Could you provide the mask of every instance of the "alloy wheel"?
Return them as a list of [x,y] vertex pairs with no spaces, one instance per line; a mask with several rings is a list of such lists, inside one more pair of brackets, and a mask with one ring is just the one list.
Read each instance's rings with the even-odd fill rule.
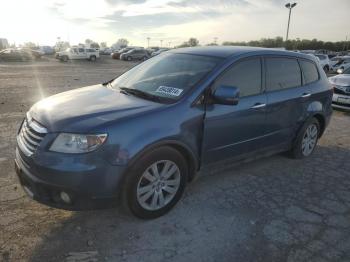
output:
[[154,163],[146,169],[139,180],[137,187],[137,200],[140,205],[145,209],[153,211],[158,210],[166,206],[175,196],[180,186],[181,176],[179,168],[175,163],[169,160],[162,160]]
[[312,124],[308,126],[304,134],[302,141],[302,152],[304,156],[309,156],[312,152],[314,149],[316,145],[318,134],[318,129],[316,125],[314,124]]

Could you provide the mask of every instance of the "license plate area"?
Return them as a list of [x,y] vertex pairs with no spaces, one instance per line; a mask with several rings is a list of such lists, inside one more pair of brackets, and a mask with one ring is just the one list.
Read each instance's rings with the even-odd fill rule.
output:
[[338,97],[337,102],[345,104],[350,104],[350,98],[344,97]]

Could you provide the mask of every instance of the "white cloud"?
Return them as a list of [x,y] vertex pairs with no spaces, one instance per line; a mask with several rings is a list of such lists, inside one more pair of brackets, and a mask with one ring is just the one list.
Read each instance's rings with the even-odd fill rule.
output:
[[[151,36],[153,42],[162,39],[178,44],[190,37],[196,37],[204,44],[212,41],[214,37],[218,37],[220,42],[227,40],[232,41],[252,40],[266,37],[285,36],[288,11],[284,6],[284,2],[275,0],[190,0],[186,1],[176,0],[151,0],[147,1],[137,0],[108,1],[94,0],[38,0],[34,1],[22,0],[9,0],[2,3],[2,12],[0,17],[1,33],[0,37],[6,37],[11,42],[21,43],[27,41],[33,41],[42,44],[53,44],[58,36],[75,44],[89,38],[99,41],[106,41],[112,44],[118,37],[126,37],[135,45],[145,45],[147,35]],[[344,40],[346,34],[350,34],[347,30],[346,24],[350,6],[350,0],[339,0],[335,3],[327,0],[299,0],[297,6],[293,9],[290,32],[290,38],[316,38],[324,40]]]

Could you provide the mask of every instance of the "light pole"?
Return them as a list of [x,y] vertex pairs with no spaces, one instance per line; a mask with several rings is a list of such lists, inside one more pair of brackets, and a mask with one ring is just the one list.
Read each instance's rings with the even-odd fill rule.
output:
[[160,40],[160,47],[162,47],[163,40]]
[[149,49],[150,38],[151,37],[147,37],[148,47]]
[[292,7],[293,8],[298,4],[296,3],[288,3],[284,6],[289,9],[288,25],[287,28],[286,39],[285,41],[289,40],[288,39],[289,31],[290,20]]

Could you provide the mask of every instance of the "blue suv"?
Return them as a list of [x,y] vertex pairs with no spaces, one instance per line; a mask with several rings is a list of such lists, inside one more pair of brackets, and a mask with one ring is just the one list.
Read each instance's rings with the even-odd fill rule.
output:
[[177,203],[184,191],[186,183],[193,180],[200,169],[211,163],[224,160],[238,161],[260,155],[288,151],[293,158],[304,158],[311,154],[329,122],[331,114],[332,90],[324,72],[314,57],[303,54],[269,49],[242,47],[199,47],[173,50],[159,55],[136,66],[122,75],[106,83],[82,88],[55,95],[38,102],[29,110],[18,132],[15,165],[20,182],[29,196],[42,203],[63,209],[76,210],[106,207],[121,201],[135,215],[142,218],[153,218],[163,215]]

